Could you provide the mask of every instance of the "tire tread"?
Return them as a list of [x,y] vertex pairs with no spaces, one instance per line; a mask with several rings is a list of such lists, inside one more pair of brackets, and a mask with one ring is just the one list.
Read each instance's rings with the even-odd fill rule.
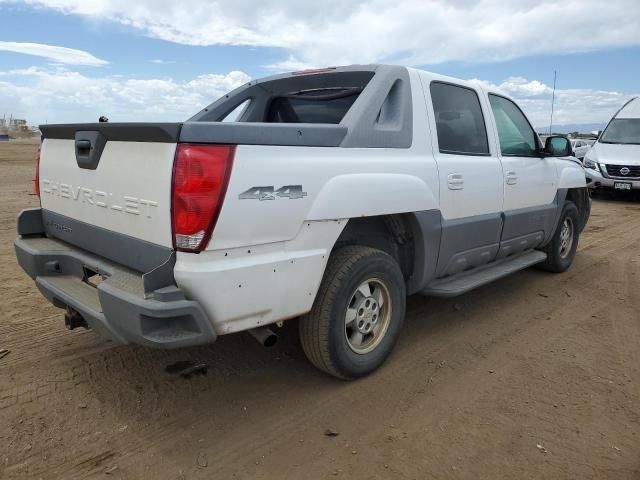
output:
[[[547,258],[542,262],[541,262],[535,266],[542,270],[554,273],[560,273],[566,270],[566,268],[561,268],[557,254],[556,250],[557,248],[557,242],[556,238],[560,227],[566,215],[567,210],[575,210],[576,215],[578,211],[576,205],[568,200],[564,203],[562,212],[558,221],[558,224],[551,241],[544,247],[540,249],[547,254]],[[574,240],[575,244],[573,248],[577,248],[577,244],[579,240],[578,224],[574,222]]]
[[313,365],[333,376],[344,379],[350,378],[340,372],[330,358],[329,345],[329,327],[331,319],[331,308],[345,277],[357,262],[363,258],[372,255],[377,255],[383,252],[373,248],[356,245],[341,247],[330,256],[320,288],[311,311],[300,321],[300,339],[305,354]]

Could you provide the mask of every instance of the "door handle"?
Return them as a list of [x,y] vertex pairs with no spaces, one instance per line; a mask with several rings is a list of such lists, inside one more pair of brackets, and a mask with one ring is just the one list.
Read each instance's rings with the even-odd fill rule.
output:
[[517,184],[518,178],[516,172],[512,171],[508,171],[507,173],[506,171],[505,178],[506,184],[511,185],[513,185]]
[[447,178],[448,180],[448,188],[451,190],[462,190],[464,187],[464,180],[462,174],[459,174],[455,173],[453,174],[449,174]]

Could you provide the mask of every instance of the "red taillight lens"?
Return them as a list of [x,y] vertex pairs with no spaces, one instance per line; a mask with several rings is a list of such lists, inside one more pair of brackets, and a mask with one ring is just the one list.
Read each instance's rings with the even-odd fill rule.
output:
[[235,149],[235,145],[213,145],[179,144],[175,155],[172,189],[172,222],[174,246],[178,251],[201,252],[207,245],[221,209],[231,171]]
[[34,189],[34,194],[40,197],[39,176],[40,160],[41,150],[41,146],[39,146],[37,151],[35,165]]

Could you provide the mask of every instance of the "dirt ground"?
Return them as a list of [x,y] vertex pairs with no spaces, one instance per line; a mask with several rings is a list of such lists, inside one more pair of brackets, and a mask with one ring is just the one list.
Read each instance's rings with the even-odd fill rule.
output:
[[[334,380],[310,367],[297,343],[295,323],[285,327],[278,346],[266,350],[246,334],[223,337],[214,346],[169,352],[112,345],[88,331],[65,331],[61,311],[48,304],[17,265],[14,256],[15,216],[22,208],[38,205],[32,190],[34,143],[0,143],[0,258],[2,265],[0,316],[0,347],[12,351],[0,361],[0,478],[309,479],[321,478],[438,479],[550,478],[640,479],[640,203],[623,199],[595,199],[590,223],[582,236],[576,261],[569,273],[553,275],[530,269],[453,300],[410,297],[404,331],[393,355],[380,371],[352,384]],[[187,379],[165,371],[165,367],[183,359],[209,363],[208,374]],[[339,435],[326,436],[327,428]]]

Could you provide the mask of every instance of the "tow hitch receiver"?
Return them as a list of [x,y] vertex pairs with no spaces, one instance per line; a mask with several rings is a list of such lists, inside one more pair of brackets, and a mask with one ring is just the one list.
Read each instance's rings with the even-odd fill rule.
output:
[[80,313],[72,308],[67,306],[67,310],[64,318],[65,322],[65,326],[68,330],[72,330],[79,327],[82,327],[86,329],[90,329],[87,323]]

